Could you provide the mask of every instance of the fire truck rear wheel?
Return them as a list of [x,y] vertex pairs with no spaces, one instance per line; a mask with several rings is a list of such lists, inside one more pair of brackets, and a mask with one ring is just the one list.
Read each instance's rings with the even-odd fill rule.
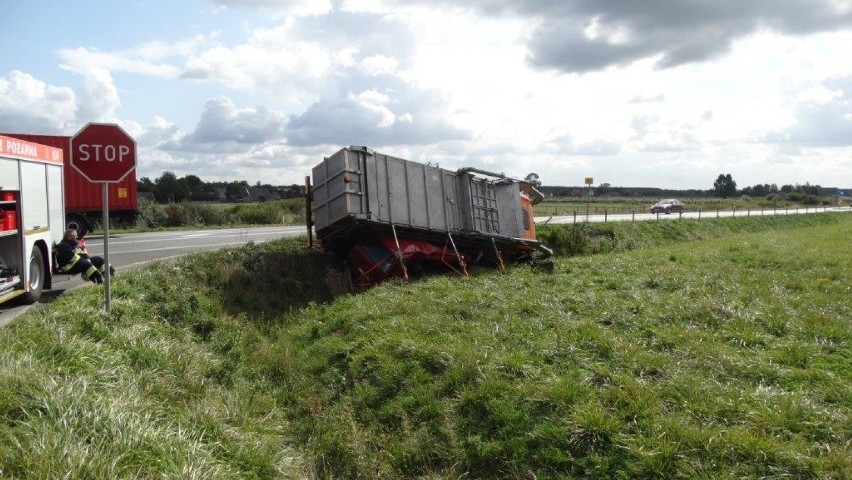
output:
[[29,289],[24,296],[27,303],[36,303],[40,298],[43,290],[45,275],[45,271],[42,253],[38,247],[34,247],[28,264]]
[[89,230],[89,226],[88,222],[85,217],[79,214],[75,213],[70,213],[66,215],[66,229],[76,229],[79,238],[83,238],[87,234]]

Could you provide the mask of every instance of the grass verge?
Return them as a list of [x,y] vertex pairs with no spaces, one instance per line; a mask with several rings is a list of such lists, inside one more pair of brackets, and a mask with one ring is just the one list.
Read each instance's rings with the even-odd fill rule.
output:
[[100,312],[100,289],[90,287],[18,320],[0,336],[0,476],[19,477],[326,478],[517,478],[590,477],[613,478],[714,478],[745,477],[846,478],[852,470],[852,380],[850,306],[852,253],[842,247],[852,232],[852,216],[829,215],[812,223],[738,227],[702,220],[714,233],[690,233],[694,241],[676,242],[683,234],[636,233],[635,244],[614,243],[631,251],[558,259],[552,275],[525,268],[479,272],[470,278],[436,277],[409,284],[389,282],[361,295],[331,298],[325,258],[305,251],[299,240],[285,240],[199,255],[116,277],[111,316]]

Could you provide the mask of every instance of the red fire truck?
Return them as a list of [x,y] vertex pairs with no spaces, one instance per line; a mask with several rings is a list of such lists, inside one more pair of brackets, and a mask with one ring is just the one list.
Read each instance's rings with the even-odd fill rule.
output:
[[[90,231],[94,222],[100,222],[102,215],[102,192],[101,185],[89,181],[70,165],[71,157],[71,137],[65,136],[40,135],[11,133],[2,133],[1,135],[62,149],[64,168],[64,194],[66,225],[70,228],[76,228],[81,237]],[[109,186],[109,214],[112,221],[133,221],[138,213],[138,207],[136,175],[134,170],[121,181]]]
[[39,299],[43,290],[52,287],[52,259],[50,254],[53,243],[61,241],[65,227],[63,200],[63,150],[49,146],[0,135],[0,303],[23,295],[26,301],[33,303]]

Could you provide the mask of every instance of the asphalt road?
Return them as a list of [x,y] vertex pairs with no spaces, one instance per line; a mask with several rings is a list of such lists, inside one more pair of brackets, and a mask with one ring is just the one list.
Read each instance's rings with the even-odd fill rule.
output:
[[[305,230],[303,226],[251,227],[227,229],[117,234],[111,234],[109,240],[109,261],[118,271],[119,276],[122,271],[153,261],[173,258],[200,251],[245,244],[251,242],[258,243],[289,236],[305,235]],[[36,305],[49,303],[63,293],[82,287],[99,288],[81,279],[79,275],[58,275],[53,278],[53,289],[43,293],[42,298]],[[33,306],[20,304],[14,300],[0,305],[0,327],[4,326]],[[100,235],[86,236],[87,249],[91,255],[104,255],[104,237]]]

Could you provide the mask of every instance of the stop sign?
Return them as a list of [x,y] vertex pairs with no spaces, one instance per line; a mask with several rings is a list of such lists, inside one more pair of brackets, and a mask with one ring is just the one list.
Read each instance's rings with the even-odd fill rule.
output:
[[96,183],[118,183],[136,167],[136,147],[135,140],[116,124],[89,123],[78,132],[71,140],[70,162],[72,167],[91,182]]

